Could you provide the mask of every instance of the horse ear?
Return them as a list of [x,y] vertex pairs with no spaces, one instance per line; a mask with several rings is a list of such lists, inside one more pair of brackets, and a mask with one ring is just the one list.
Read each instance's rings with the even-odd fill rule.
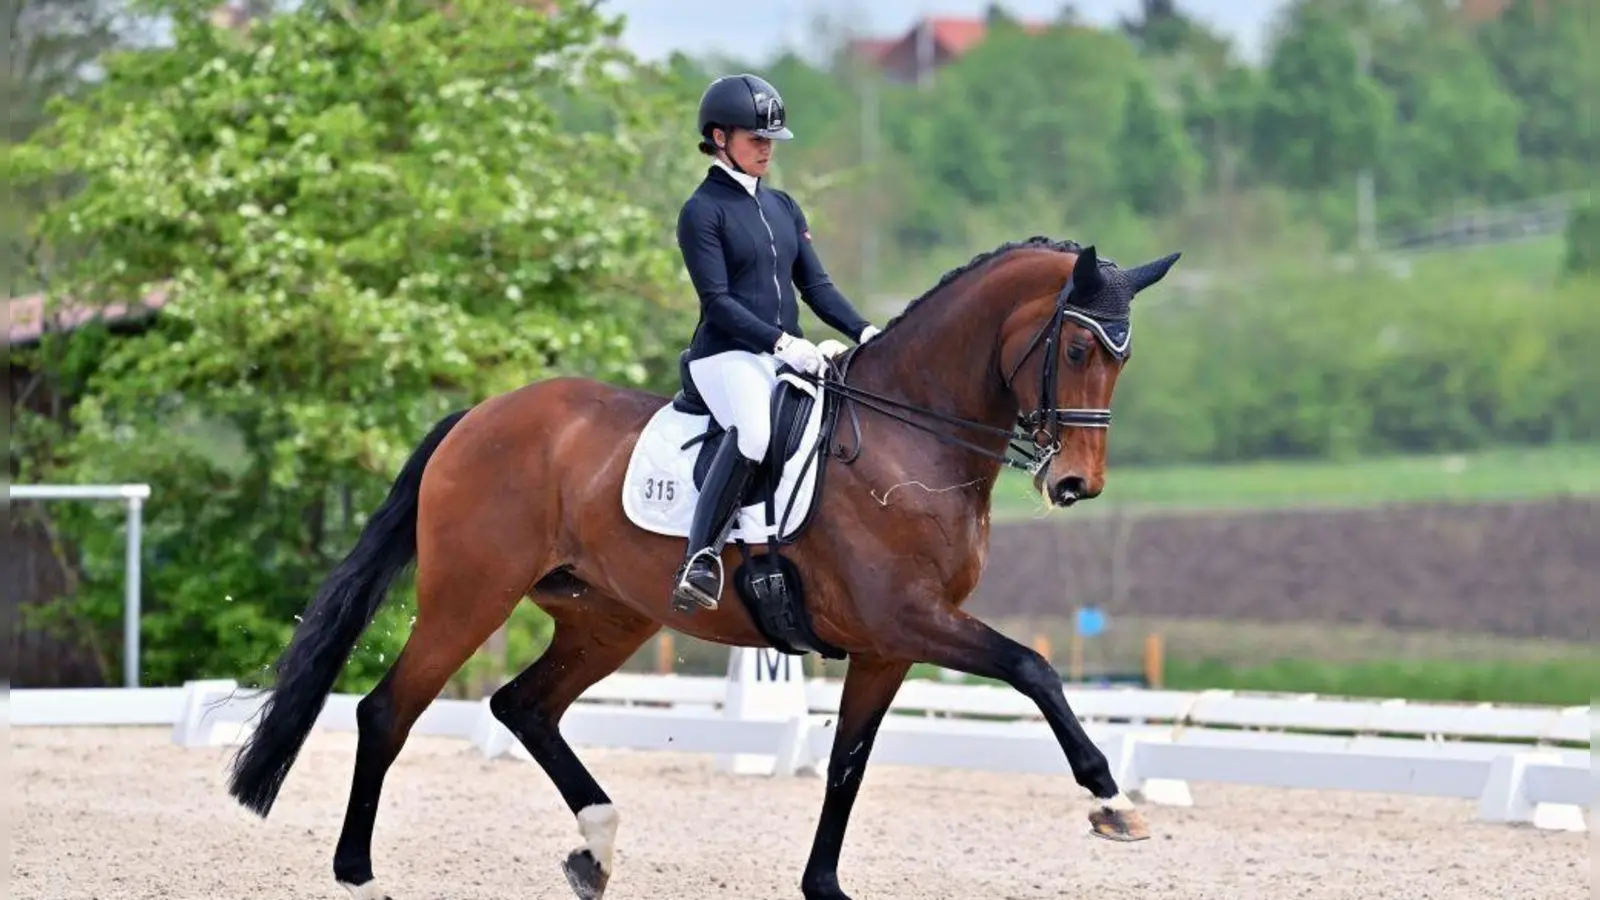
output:
[[1093,297],[1103,286],[1104,280],[1099,270],[1096,248],[1091,245],[1081,251],[1074,265],[1072,277],[1075,287],[1074,292],[1080,296]]
[[1181,257],[1181,251],[1125,271],[1133,286],[1136,294],[1160,281],[1168,272],[1172,266]]

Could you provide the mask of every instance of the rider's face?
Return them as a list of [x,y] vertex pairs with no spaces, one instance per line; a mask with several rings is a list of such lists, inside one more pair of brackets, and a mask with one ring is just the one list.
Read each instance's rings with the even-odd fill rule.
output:
[[727,142],[723,149],[737,166],[753,176],[764,177],[770,165],[773,149],[773,141],[769,138],[760,137],[743,129],[734,129],[730,140],[725,138],[726,133],[719,130],[715,134],[722,135]]

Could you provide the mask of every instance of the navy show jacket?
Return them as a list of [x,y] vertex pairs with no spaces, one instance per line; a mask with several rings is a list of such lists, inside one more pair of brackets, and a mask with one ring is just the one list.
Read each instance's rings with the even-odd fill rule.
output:
[[856,340],[868,323],[833,284],[812,246],[805,215],[789,194],[758,183],[754,196],[725,170],[715,164],[681,208],[676,231],[679,248],[700,302],[701,312],[690,348],[691,360],[734,349],[770,354],[782,332],[801,337],[795,290],[825,323]]

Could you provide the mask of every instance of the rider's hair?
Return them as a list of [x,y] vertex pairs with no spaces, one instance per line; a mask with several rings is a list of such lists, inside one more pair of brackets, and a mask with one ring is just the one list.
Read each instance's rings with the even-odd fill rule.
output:
[[708,123],[705,128],[702,134],[702,139],[698,146],[699,151],[706,156],[716,156],[717,148],[712,141],[712,133],[714,129],[721,127],[713,123]]

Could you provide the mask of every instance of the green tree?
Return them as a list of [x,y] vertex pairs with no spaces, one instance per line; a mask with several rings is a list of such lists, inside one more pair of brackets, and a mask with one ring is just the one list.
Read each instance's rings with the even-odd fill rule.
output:
[[1173,213],[1181,208],[1199,181],[1204,161],[1189,139],[1177,114],[1159,105],[1153,90],[1143,78],[1137,78],[1129,81],[1121,133],[1115,147],[1121,164],[1117,174],[1124,201],[1137,214],[1153,217]]
[[1214,189],[1224,189],[1234,181],[1240,155],[1248,137],[1250,116],[1255,106],[1254,70],[1239,61],[1229,40],[1184,13],[1173,0],[1143,0],[1138,18],[1122,18],[1120,28],[1137,47],[1158,94],[1175,106],[1195,150],[1200,154],[1207,180]]
[[1035,34],[1003,20],[992,27],[982,43],[939,71],[930,90],[902,86],[884,92],[884,119],[895,150],[904,159],[907,209],[902,239],[918,248],[970,238],[954,213],[977,209],[1005,223],[1010,236],[1029,230],[1058,230],[1063,222],[1110,216],[1186,194],[1198,178],[1193,153],[1176,111],[1158,99],[1133,45],[1118,35],[1081,25],[1059,24]]
[[[651,377],[639,358],[650,311],[688,296],[660,213],[634,197],[642,178],[662,176],[645,158],[679,115],[659,108],[658,77],[609,43],[621,28],[580,2],[563,2],[555,12],[492,0],[359,4],[310,0],[239,32],[209,25],[207,2],[171,2],[172,46],[106,56],[104,80],[6,158],[9,176],[35,181],[75,172],[85,186],[44,213],[37,226],[45,241],[83,240],[91,250],[62,271],[56,297],[92,304],[127,301],[160,287],[169,299],[152,329],[80,355],[88,388],[65,431],[33,419],[16,423],[30,476],[44,480],[143,480],[157,486],[149,507],[145,677],[156,684],[205,674],[249,677],[277,654],[309,594],[381,498],[404,455],[439,413],[537,378],[572,371],[637,386]],[[109,630],[117,623],[119,540],[99,510],[62,508],[61,531],[82,545],[86,585],[71,612]],[[347,685],[360,685],[385,666],[406,632],[404,603],[391,607],[347,672]],[[86,333],[52,339],[69,344],[98,339]]]
[[1227,40],[1181,10],[1175,0],[1141,0],[1139,15],[1135,17],[1120,17],[1119,27],[1146,56],[1157,58],[1191,56],[1205,68],[1215,71],[1227,66],[1230,49]]
[[[49,119],[47,107],[52,98],[77,92],[92,74],[91,65],[101,53],[127,40],[134,23],[119,14],[118,4],[104,0],[52,0],[48,2],[0,0],[0,21],[5,21],[9,45],[4,69],[0,69],[0,92],[5,98],[4,145],[23,141]],[[23,187],[8,180],[0,181],[0,289],[14,295],[37,289],[44,261],[36,258],[26,227],[36,210],[72,187],[72,178],[65,177]]]
[[1512,0],[1500,15],[1482,25],[1480,41],[1507,92],[1520,106],[1518,145],[1525,164],[1519,171],[1519,188],[1527,195],[1592,187],[1600,154],[1600,114],[1596,113],[1600,89],[1600,55],[1594,52],[1598,32],[1594,0]]
[[1572,212],[1565,234],[1566,251],[1563,268],[1567,274],[1600,276],[1600,201],[1594,201],[1579,207]]
[[1338,5],[1314,0],[1295,0],[1284,10],[1282,24],[1272,39],[1254,130],[1254,155],[1264,173],[1288,187],[1316,192],[1353,185],[1353,177],[1361,168],[1375,163],[1388,137],[1394,108],[1386,90],[1369,74],[1363,72],[1363,54],[1351,27],[1351,13]]
[[1363,258],[1349,271],[1318,270],[1297,259],[1270,263],[1246,282],[1236,284],[1225,274],[1199,295],[1179,304],[1134,308],[1137,355],[1118,387],[1119,436],[1110,447],[1118,462],[1237,461],[1276,457],[1336,458],[1364,454],[1458,451],[1492,446],[1595,439],[1600,433],[1600,399],[1590,386],[1600,377],[1600,362],[1587,348],[1600,338],[1600,318],[1592,314],[1595,278],[1578,276],[1561,283],[1531,278],[1514,265],[1515,248],[1420,261],[1403,277]]
[[1495,72],[1452,7],[1441,0],[1408,0],[1406,12],[1390,31],[1376,38],[1372,72],[1394,97],[1396,126],[1379,164],[1380,213],[1389,221],[1430,215],[1466,199],[1500,200],[1512,195],[1519,159],[1517,139],[1519,103],[1503,89]]

